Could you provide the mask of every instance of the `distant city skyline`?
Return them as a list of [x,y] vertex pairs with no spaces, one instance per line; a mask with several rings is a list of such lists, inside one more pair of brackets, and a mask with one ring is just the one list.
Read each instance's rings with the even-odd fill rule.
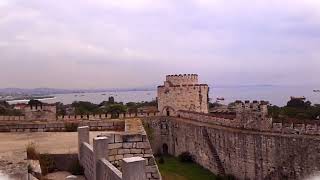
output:
[[127,88],[149,87],[163,83],[166,74],[194,73],[199,74],[200,81],[208,84],[221,86],[266,84],[279,85],[320,86],[319,72],[320,68],[320,0],[284,0],[280,1],[272,0],[260,0],[255,2],[248,0],[192,0],[180,1],[158,0],[149,1],[145,0],[120,0],[116,1],[86,0],[51,1],[47,0],[0,0],[0,88],[36,88],[40,87],[68,89]]

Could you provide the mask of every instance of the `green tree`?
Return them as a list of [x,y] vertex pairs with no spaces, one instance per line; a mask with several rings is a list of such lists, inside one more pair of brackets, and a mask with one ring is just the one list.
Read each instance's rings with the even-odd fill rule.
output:
[[111,117],[114,118],[118,118],[120,113],[123,113],[127,112],[127,107],[125,105],[121,104],[111,104],[113,105],[108,105],[110,106],[106,107],[106,111],[107,113],[111,113]]
[[75,109],[75,113],[78,114],[84,115],[86,114],[99,113],[101,111],[98,105],[94,104],[90,102],[82,101],[76,101],[72,103],[72,107]]

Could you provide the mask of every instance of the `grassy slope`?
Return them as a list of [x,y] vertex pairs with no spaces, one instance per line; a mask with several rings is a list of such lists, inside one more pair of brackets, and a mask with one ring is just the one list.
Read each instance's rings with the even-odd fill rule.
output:
[[182,163],[177,160],[177,158],[171,157],[166,157],[164,158],[165,162],[164,164],[158,164],[163,180],[215,180],[216,176],[209,171],[196,164],[192,163]]

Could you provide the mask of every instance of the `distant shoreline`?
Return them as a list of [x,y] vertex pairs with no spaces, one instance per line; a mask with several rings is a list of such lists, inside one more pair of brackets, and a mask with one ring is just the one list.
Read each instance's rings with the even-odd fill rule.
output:
[[46,96],[42,97],[32,97],[18,98],[3,100],[9,103],[10,104],[14,104],[18,103],[27,102],[33,99],[36,100],[42,101],[56,99],[56,97],[54,96]]

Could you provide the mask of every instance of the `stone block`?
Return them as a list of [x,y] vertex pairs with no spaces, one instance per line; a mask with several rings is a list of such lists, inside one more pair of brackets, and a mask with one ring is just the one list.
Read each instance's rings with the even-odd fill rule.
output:
[[124,158],[127,158],[134,157],[133,154],[124,154]]
[[142,141],[142,135],[136,134],[134,135],[126,135],[123,137],[123,141],[126,142],[138,142]]
[[116,143],[123,142],[123,140],[122,135],[118,134],[115,134],[114,137],[114,142]]
[[109,156],[109,161],[114,161],[115,160],[115,156]]
[[151,154],[144,154],[143,157],[145,158],[149,158],[154,156]]
[[145,149],[144,152],[146,154],[153,154],[152,149]]
[[148,161],[148,165],[156,165],[155,159],[154,158],[150,158]]
[[157,167],[155,166],[146,166],[146,172],[149,173],[157,173],[158,171],[157,172]]
[[122,143],[112,143],[114,144],[109,144],[108,148],[111,149],[117,149],[122,148]]
[[142,150],[140,149],[130,149],[130,153],[135,154],[141,154],[142,152]]
[[152,173],[152,177],[155,179],[159,179],[160,178],[159,173]]
[[133,143],[123,143],[123,148],[127,148],[128,149],[133,147]]
[[118,153],[119,155],[122,154],[129,154],[130,153],[130,149],[118,149]]
[[136,148],[147,149],[151,148],[149,143],[147,142],[137,142]]
[[118,150],[116,149],[112,149],[109,151],[109,155],[117,155],[118,153],[117,154]]
[[122,160],[124,156],[122,155],[116,155],[115,158],[115,160]]

